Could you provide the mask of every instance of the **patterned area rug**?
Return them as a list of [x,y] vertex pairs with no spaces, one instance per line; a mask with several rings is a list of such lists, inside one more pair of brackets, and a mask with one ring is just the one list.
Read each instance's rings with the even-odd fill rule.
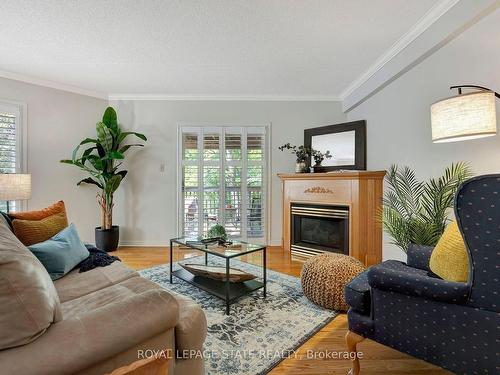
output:
[[[268,270],[267,298],[262,297],[262,289],[240,299],[231,305],[230,316],[225,315],[225,302],[181,280],[174,278],[174,284],[169,284],[169,264],[140,271],[142,276],[157,283],[166,289],[191,297],[203,307],[208,323],[208,334],[205,343],[204,353],[207,375],[245,374],[249,375],[266,374],[287,356],[292,355],[296,349],[335,317],[337,313],[314,305],[303,295],[299,278]],[[231,267],[237,268],[261,276],[262,268],[236,260],[231,260]],[[190,258],[189,263],[204,263],[204,257]],[[209,257],[209,264],[222,264],[217,257]],[[174,264],[174,270],[180,267]]]

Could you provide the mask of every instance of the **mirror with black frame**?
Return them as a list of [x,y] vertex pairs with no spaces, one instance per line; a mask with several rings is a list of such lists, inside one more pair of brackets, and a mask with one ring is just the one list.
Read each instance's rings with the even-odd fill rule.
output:
[[316,165],[310,157],[307,164],[311,166],[314,172],[326,172],[338,170],[366,170],[366,120],[357,121],[307,129],[304,130],[304,146],[317,150],[323,153],[330,151],[332,157],[324,159],[320,166]]

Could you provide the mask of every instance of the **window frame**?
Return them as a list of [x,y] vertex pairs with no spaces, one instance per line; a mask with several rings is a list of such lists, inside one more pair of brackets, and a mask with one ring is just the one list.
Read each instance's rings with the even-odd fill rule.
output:
[[[180,123],[177,128],[177,139],[176,208],[177,213],[176,230],[177,236],[183,236],[184,209],[182,184],[183,178],[183,166],[188,165],[196,165],[198,169],[198,182],[203,180],[203,167],[212,165],[219,167],[220,194],[219,205],[219,215],[224,218],[225,210],[225,187],[224,174],[226,166],[242,166],[242,181],[246,181],[246,172],[249,166],[257,164],[246,162],[243,168],[243,159],[247,157],[246,152],[247,134],[253,132],[262,133],[264,138],[263,161],[256,163],[263,166],[262,194],[264,198],[263,211],[263,237],[255,238],[249,238],[251,242],[266,244],[270,237],[271,218],[270,213],[271,201],[270,197],[271,149],[270,144],[271,124],[248,124],[194,123],[184,124]],[[216,161],[202,161],[204,134],[219,134],[219,151],[220,159]],[[225,134],[241,134],[242,156],[241,161],[226,161]],[[197,142],[199,155],[197,160],[186,163],[183,157],[183,135],[186,133],[198,134]],[[246,240],[248,228],[246,224],[247,218],[247,184],[241,184],[242,203],[240,232],[242,240]],[[198,185],[199,202],[203,202],[203,186]],[[203,208],[199,209],[199,228],[203,226]]]
[[[28,148],[28,128],[27,104],[24,102],[0,98],[0,111],[15,113],[18,119],[16,122],[16,169],[15,173],[28,173],[28,158],[27,154]],[[16,201],[16,207],[21,211],[28,210],[28,201],[24,200],[22,201]]]

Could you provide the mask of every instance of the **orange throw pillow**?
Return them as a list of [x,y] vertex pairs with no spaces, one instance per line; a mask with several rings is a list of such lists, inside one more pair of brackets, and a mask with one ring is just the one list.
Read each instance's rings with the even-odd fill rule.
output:
[[61,212],[44,218],[40,220],[26,220],[16,219],[12,221],[14,233],[21,242],[26,246],[46,241],[68,226],[67,216],[65,212]]
[[27,220],[41,220],[55,214],[62,213],[66,216],[66,212],[64,203],[61,199],[61,201],[57,202],[46,208],[40,210],[34,211],[17,212],[13,212],[8,214],[12,220],[16,219]]

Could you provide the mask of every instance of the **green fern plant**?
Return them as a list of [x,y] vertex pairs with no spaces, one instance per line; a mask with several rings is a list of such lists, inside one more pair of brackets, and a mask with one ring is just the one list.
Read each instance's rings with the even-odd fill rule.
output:
[[406,252],[410,243],[431,246],[435,246],[445,229],[448,219],[448,210],[452,208],[456,191],[461,183],[473,175],[468,163],[460,162],[447,167],[440,178],[432,178],[426,182],[420,181],[416,178],[414,171],[407,166],[403,167],[392,165],[386,177],[388,187],[383,199],[382,220],[384,229],[392,238],[392,242]]

